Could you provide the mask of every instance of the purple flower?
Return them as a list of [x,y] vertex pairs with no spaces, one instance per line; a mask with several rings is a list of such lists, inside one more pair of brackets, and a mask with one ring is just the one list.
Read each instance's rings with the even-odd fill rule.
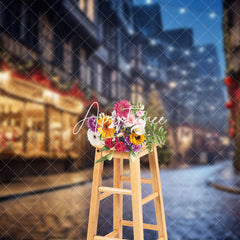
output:
[[130,136],[128,134],[125,138],[125,141],[126,145],[130,146],[131,144],[130,140]]
[[88,128],[93,132],[97,132],[98,126],[96,119],[96,117],[95,116],[91,116],[88,120]]
[[141,148],[141,145],[134,145],[133,143],[132,148],[132,150],[135,152],[139,152]]
[[125,149],[124,152],[129,152],[129,146],[125,145]]

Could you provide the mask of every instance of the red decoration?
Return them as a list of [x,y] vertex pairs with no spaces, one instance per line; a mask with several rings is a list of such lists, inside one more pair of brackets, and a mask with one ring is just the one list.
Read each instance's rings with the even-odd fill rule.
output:
[[[15,78],[20,80],[31,81],[33,80],[39,84],[49,89],[50,90],[55,92],[63,96],[71,96],[76,98],[81,99],[82,103],[86,106],[92,105],[90,104],[93,103],[89,101],[84,97],[84,93],[78,89],[77,83],[75,83],[71,89],[66,92],[67,91],[60,91],[62,90],[56,88],[52,85],[51,81],[44,73],[41,69],[42,68],[38,68],[33,71],[30,73],[24,73],[24,74],[17,71],[15,71],[8,66],[7,61],[6,63],[3,59],[0,64],[1,64],[2,69],[8,71],[10,70],[11,72],[11,76]],[[95,95],[93,100],[95,101],[96,98]]]
[[231,101],[229,101],[225,103],[225,107],[229,109],[233,107],[233,102]]
[[227,86],[231,86],[234,82],[233,78],[229,76],[226,76],[224,81],[226,85]]
[[234,128],[230,128],[229,133],[229,137],[232,138],[235,136],[235,132]]

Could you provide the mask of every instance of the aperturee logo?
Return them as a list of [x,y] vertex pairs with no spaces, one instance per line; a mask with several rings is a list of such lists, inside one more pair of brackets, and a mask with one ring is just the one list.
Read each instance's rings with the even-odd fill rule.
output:
[[[126,100],[120,100],[114,104],[112,113],[109,115],[103,113],[99,113],[99,106],[98,102],[93,102],[89,108],[84,118],[75,125],[73,129],[73,134],[78,134],[81,130],[86,120],[87,120],[88,129],[87,134],[89,142],[94,146],[101,146],[101,151],[109,150],[111,152],[97,161],[99,162],[112,159],[112,155],[113,151],[122,152],[129,152],[130,161],[134,161],[144,144],[150,153],[155,142],[160,148],[165,144],[166,138],[166,132],[163,126],[167,121],[162,116],[159,118],[155,116],[152,120],[144,109],[144,105],[139,103],[135,105],[132,104]],[[95,104],[98,111],[96,115],[88,116],[90,111]]]

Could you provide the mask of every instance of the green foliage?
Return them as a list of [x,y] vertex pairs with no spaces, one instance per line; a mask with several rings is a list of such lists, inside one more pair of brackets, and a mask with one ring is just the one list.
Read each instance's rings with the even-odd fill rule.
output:
[[156,143],[157,143],[160,148],[162,148],[164,144],[165,144],[167,131],[166,132],[164,128],[161,124],[159,127],[159,124],[152,121],[148,121],[147,120],[145,129],[146,131],[146,135],[145,133],[146,139],[146,146],[149,152],[150,153],[155,142]]
[[134,162],[135,158],[137,157],[138,153],[136,153],[133,151],[129,151],[129,158],[130,162]]
[[101,158],[97,161],[95,162],[97,163],[107,160],[111,161],[112,159],[113,153],[110,153]]

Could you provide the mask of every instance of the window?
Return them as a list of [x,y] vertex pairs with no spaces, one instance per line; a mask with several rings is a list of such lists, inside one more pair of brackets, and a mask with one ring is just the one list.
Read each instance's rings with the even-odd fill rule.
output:
[[97,72],[96,79],[96,89],[100,94],[102,91],[102,65],[98,63],[97,65],[96,74]]
[[114,70],[111,74],[111,86],[112,92],[111,90],[112,94],[112,97],[113,99],[117,97],[117,72],[115,71]]
[[76,43],[74,42],[73,41],[72,54],[72,72],[74,76],[78,78],[79,76],[79,71],[80,67],[79,60],[79,49]]
[[94,0],[79,0],[79,6],[80,8],[86,15],[91,21],[94,21]]
[[62,66],[63,64],[63,44],[62,40],[59,36],[57,32],[55,30],[54,39],[54,60],[56,64]]
[[14,1],[10,2],[5,0],[1,2],[2,19],[2,23],[5,30],[12,34],[14,37],[18,38],[20,35],[20,29],[21,25],[20,22],[21,6],[21,2],[19,1]]
[[37,48],[38,40],[38,17],[36,11],[32,10],[34,9],[27,8],[26,13],[26,31],[24,39],[27,44],[31,47]]
[[68,71],[66,72],[71,72],[72,66],[72,50],[71,45],[72,47],[71,41],[67,41],[69,42],[64,42],[63,47],[64,45],[64,68]]

